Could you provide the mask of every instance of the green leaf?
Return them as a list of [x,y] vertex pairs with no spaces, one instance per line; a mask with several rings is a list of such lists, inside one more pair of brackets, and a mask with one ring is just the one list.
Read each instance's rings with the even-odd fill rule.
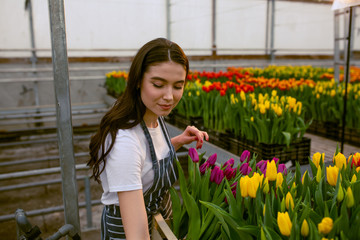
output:
[[179,239],[179,232],[181,220],[181,204],[180,199],[178,195],[176,189],[175,191],[174,187],[171,187],[169,190],[171,195],[172,207],[173,225],[173,231],[176,237],[177,236]]
[[291,141],[291,134],[288,132],[282,131],[282,133],[285,138],[285,142],[286,146],[288,146],[289,148]]

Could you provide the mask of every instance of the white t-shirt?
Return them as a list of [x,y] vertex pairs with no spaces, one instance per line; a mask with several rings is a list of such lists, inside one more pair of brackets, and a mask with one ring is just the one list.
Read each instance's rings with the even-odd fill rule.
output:
[[[111,151],[107,157],[104,171],[100,175],[103,191],[101,202],[105,205],[115,204],[118,205],[118,199],[117,192],[137,190],[142,189],[144,192],[151,187],[154,179],[154,172],[152,168],[152,163],[149,145],[142,128],[140,124],[130,129],[118,130],[114,145]],[[160,125],[155,128],[148,128],[150,134],[152,139],[157,159],[158,160],[162,159],[168,156],[170,150]],[[111,137],[108,136],[105,149],[109,146]]]

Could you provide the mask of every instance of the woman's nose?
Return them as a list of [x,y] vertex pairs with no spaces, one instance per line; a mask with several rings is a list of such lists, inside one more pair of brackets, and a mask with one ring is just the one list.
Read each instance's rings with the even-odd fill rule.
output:
[[171,88],[166,88],[166,89],[163,95],[163,98],[167,100],[172,100],[173,98],[173,93]]

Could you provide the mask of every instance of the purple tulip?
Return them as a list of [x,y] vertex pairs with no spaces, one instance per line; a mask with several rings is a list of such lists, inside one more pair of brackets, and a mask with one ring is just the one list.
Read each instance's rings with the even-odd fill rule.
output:
[[209,166],[213,166],[215,163],[217,159],[217,154],[215,153],[209,157],[207,161]]
[[236,196],[237,182],[239,181],[237,181],[231,185],[231,190],[234,196],[235,198]]
[[207,162],[203,163],[203,164],[199,166],[199,170],[202,176],[203,175],[204,175],[208,167],[209,168],[208,164],[207,163]]
[[287,173],[287,169],[285,165],[286,164],[279,164],[278,167],[278,174],[280,172],[284,174],[285,176]]
[[195,163],[199,162],[199,156],[197,150],[194,148],[189,148],[189,155],[193,162]]
[[275,158],[271,159],[275,161],[275,164],[277,164],[279,160],[278,158],[274,157]]
[[211,182],[214,182],[219,185],[222,181],[224,177],[224,172],[219,168],[221,167],[215,166],[212,170],[211,172],[210,179]]
[[258,167],[259,169],[264,175],[266,174],[267,162],[270,160],[263,160],[259,161],[256,165],[257,169]]
[[230,165],[227,165],[226,170],[225,168],[224,173],[225,175],[228,180],[232,179],[236,174],[236,169],[231,167]]
[[250,158],[250,152],[248,150],[244,150],[241,155],[240,158],[240,162],[245,162],[243,161],[249,162]]
[[244,175],[248,175],[252,170],[252,169],[247,162],[243,164],[240,166],[240,172]]
[[224,169],[228,168],[226,167],[228,166],[233,167],[234,163],[234,159],[232,158],[230,159],[224,163],[225,164],[221,167]]

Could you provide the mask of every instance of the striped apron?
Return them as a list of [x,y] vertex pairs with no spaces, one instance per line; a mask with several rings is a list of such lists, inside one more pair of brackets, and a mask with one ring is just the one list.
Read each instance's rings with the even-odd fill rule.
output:
[[[168,189],[172,186],[177,179],[177,173],[176,164],[174,164],[174,159],[177,159],[176,153],[171,141],[166,127],[163,118],[159,117],[159,122],[170,150],[168,157],[165,158],[158,161],[156,157],[155,151],[151,137],[151,136],[144,122],[142,120],[141,125],[149,145],[154,173],[154,179],[153,184],[144,194],[144,201],[147,214],[149,231],[151,237],[152,220],[152,216],[160,212],[163,215],[164,219],[168,219],[172,215],[171,200]],[[126,239],[121,217],[120,214],[120,208],[116,205],[105,205],[102,215],[101,224],[101,240],[122,239]]]

